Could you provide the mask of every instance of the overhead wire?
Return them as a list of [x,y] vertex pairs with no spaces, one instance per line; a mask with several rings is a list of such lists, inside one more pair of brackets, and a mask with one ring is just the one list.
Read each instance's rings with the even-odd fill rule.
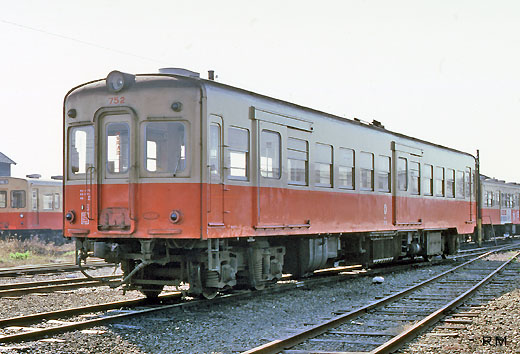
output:
[[0,18],[0,22],[9,25],[21,28],[27,30],[33,31],[45,34],[51,36],[74,42],[105,50],[120,54],[137,58],[161,64],[165,62],[154,58],[147,57],[133,53],[120,50],[90,42],[68,36],[52,32],[34,27],[10,21]]

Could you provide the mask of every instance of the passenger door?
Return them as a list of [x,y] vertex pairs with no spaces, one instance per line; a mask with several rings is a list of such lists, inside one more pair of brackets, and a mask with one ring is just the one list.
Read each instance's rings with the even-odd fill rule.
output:
[[98,184],[98,229],[105,232],[132,233],[135,225],[134,211],[135,205],[135,140],[134,117],[129,113],[102,115],[98,121],[100,153],[99,159]]
[[224,184],[223,161],[223,118],[215,115],[210,115],[208,121],[208,134],[207,157],[207,174],[208,181],[207,185],[208,227],[224,227]]
[[31,222],[31,226],[38,227],[39,225],[39,214],[40,210],[39,199],[39,189],[37,188],[33,188],[32,191],[31,206],[33,214],[33,217]]
[[[421,204],[420,189],[420,178],[422,150],[392,142],[393,177],[393,224],[400,227],[417,226],[422,225],[422,221],[424,210],[420,209]],[[415,175],[412,171],[416,171]]]
[[258,182],[256,207],[257,213],[257,218],[256,227],[259,228],[272,228],[283,227],[284,223],[284,204],[285,204],[282,185],[283,185],[282,162],[282,141],[284,141],[286,127],[268,122],[259,121],[257,132],[257,180]]

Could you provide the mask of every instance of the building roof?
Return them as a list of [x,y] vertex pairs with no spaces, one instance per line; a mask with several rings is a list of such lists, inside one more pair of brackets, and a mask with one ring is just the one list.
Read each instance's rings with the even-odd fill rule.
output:
[[12,160],[2,153],[0,151],[0,163],[15,164],[16,166],[16,163]]

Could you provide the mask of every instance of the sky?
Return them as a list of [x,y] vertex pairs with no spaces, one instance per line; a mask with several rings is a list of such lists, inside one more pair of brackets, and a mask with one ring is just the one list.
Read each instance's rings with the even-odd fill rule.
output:
[[520,2],[513,0],[492,1],[488,0],[341,0],[183,1],[53,0],[41,1],[19,0],[0,0],[0,109],[0,151],[17,163],[12,169],[13,176],[22,177],[30,173],[38,173],[46,177],[62,174],[62,105],[65,94],[73,87],[87,81],[104,78],[112,69],[132,73],[154,73],[163,67],[179,67],[199,72],[206,78],[208,70],[215,70],[217,81],[344,117],[380,121],[387,129],[471,153],[480,150],[481,173],[508,181],[520,182],[520,161],[518,157],[520,130]]

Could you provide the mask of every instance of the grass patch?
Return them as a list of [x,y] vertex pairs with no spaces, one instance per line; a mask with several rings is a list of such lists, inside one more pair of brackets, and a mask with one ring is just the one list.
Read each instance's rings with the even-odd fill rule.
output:
[[74,262],[74,243],[70,243],[58,246],[52,243],[46,243],[35,239],[33,240],[20,241],[18,240],[0,240],[0,267],[9,267],[30,264],[40,264],[70,262]]

